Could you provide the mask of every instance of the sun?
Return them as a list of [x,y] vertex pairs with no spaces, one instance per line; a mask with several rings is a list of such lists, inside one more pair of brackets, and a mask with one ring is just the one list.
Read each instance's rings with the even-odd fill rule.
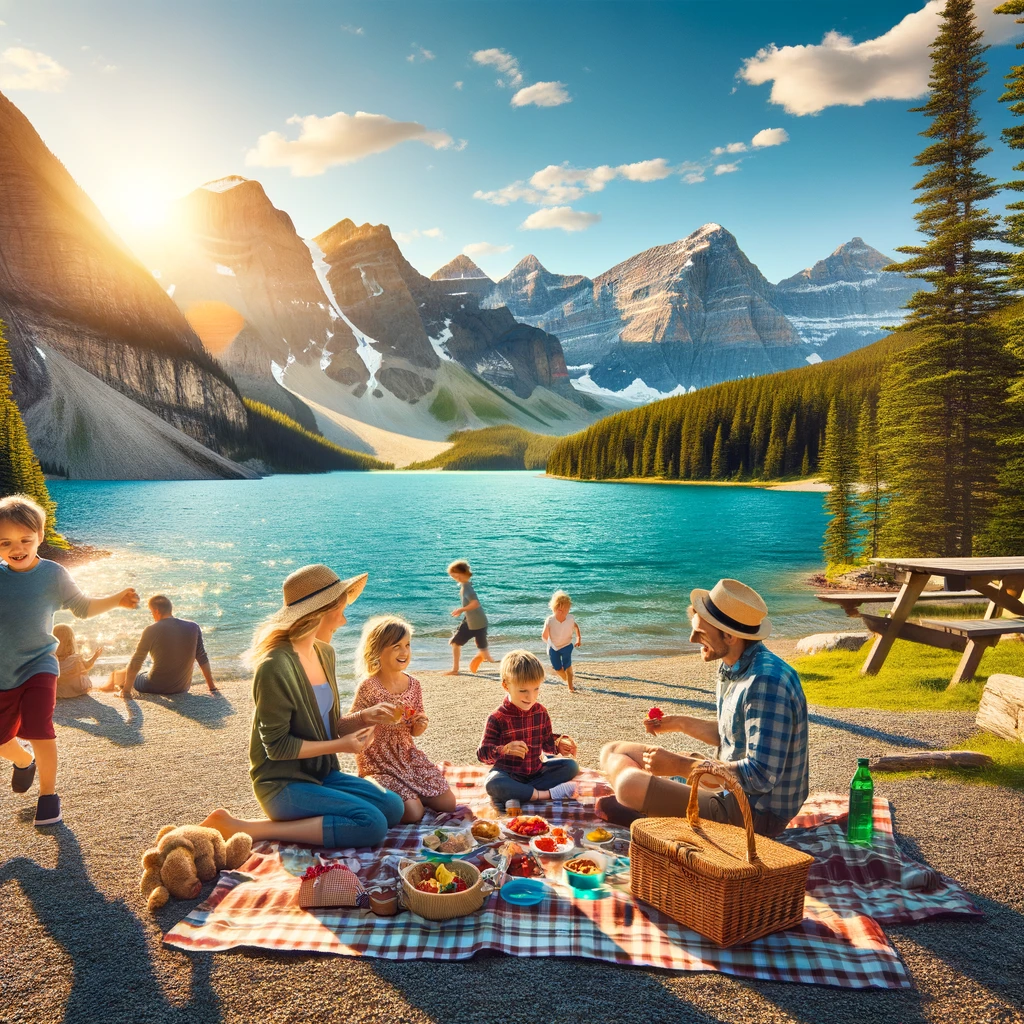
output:
[[168,223],[172,198],[167,191],[154,184],[141,181],[125,182],[118,190],[115,198],[116,218],[123,228],[130,233],[135,234],[160,230],[166,227]]

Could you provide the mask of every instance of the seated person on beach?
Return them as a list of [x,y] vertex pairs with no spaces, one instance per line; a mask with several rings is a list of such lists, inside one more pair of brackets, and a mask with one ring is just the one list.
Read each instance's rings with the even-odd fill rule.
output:
[[253,792],[268,818],[248,820],[236,818],[224,809],[216,809],[202,824],[218,829],[226,840],[237,832],[247,832],[255,841],[270,840],[336,848],[378,846],[389,828],[398,825],[406,809],[402,797],[371,780],[341,771],[337,753],[361,754],[371,740],[376,725],[394,722],[395,703],[383,702],[346,716],[341,715],[334,649],[329,642],[334,630],[346,622],[344,611],[361,594],[368,576],[364,573],[343,581],[326,565],[309,565],[295,571],[283,582],[283,606],[260,626],[254,640],[253,714],[249,753]]
[[[211,693],[217,692],[199,624],[175,617],[171,601],[165,595],[155,595],[149,599],[148,606],[154,620],[143,632],[135,652],[125,670],[114,670],[109,681],[118,686],[123,697],[130,697],[133,690],[143,693],[168,695],[187,692],[191,686],[194,663],[198,664]],[[140,671],[148,654],[152,660],[152,666],[147,673]]]
[[[492,801],[501,808],[511,799],[522,804],[552,799],[565,800],[575,797],[576,785],[573,781],[580,772],[575,759],[576,743],[569,735],[554,735],[548,711],[539,702],[540,687],[546,675],[544,667],[534,655],[522,649],[505,654],[500,666],[502,684],[507,694],[500,707],[488,717],[477,755],[479,762],[493,766],[485,781],[485,788]],[[542,761],[542,753],[550,756]]]
[[58,699],[64,699],[78,697],[92,690],[109,691],[116,689],[114,681],[110,679],[104,686],[96,687],[91,679],[89,674],[102,650],[98,645],[89,657],[80,652],[72,626],[63,623],[53,626],[53,636],[58,640],[58,646],[55,652],[59,667],[56,695]]
[[[700,644],[704,662],[718,661],[717,722],[684,715],[667,715],[658,720],[646,719],[644,725],[651,735],[678,731],[718,749],[715,757],[732,776],[749,800],[756,833],[773,837],[781,833],[798,812],[808,793],[808,742],[806,701],[796,672],[761,643],[771,632],[766,605],[757,593],[736,580],[721,579],[712,590],[691,591],[691,643]],[[684,816],[690,794],[686,779],[694,765],[706,759],[700,754],[681,754],[635,742],[608,743],[601,753],[601,766],[614,788],[614,797],[600,797],[597,806],[598,815],[623,825],[640,816]],[[704,776],[698,796],[701,817],[742,826],[742,815],[735,797],[721,789],[714,776]]]

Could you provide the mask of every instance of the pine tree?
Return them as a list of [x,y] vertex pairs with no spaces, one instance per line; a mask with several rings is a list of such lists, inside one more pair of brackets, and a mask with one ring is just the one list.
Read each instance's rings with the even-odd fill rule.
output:
[[800,447],[796,413],[794,412],[791,418],[785,444],[784,465],[783,469],[784,475],[792,475],[797,472],[800,466]]
[[719,423],[715,436],[711,464],[711,480],[723,480],[727,478],[728,472],[725,454],[725,445],[723,435],[723,425]]
[[878,557],[880,531],[883,508],[883,485],[876,413],[869,398],[865,396],[861,404],[857,428],[858,477],[863,487],[861,498],[861,522],[864,530],[863,553],[866,558]]
[[800,469],[800,475],[802,479],[807,479],[810,475],[810,463],[809,446],[805,445],[803,450],[803,454]]
[[783,475],[785,447],[785,437],[781,401],[775,400],[771,420],[771,431],[765,456],[763,474],[765,479],[775,479]]
[[853,562],[856,540],[856,525],[851,488],[855,478],[854,463],[854,452],[849,430],[835,398],[830,403],[826,426],[823,456],[823,471],[831,488],[824,502],[832,517],[825,531],[823,549],[827,563],[831,565],[844,565]]

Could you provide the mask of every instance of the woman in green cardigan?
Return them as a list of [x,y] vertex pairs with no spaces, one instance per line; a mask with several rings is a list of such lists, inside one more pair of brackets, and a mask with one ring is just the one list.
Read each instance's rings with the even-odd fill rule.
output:
[[256,668],[253,683],[254,710],[250,743],[250,773],[256,797],[268,819],[248,820],[235,818],[222,808],[214,811],[203,824],[217,829],[226,839],[237,832],[246,832],[255,840],[275,840],[336,848],[372,846],[382,842],[388,828],[398,824],[404,812],[403,798],[367,779],[340,771],[339,753],[358,753],[371,741],[374,725],[393,721],[394,704],[381,703],[354,715],[341,716],[333,647],[316,636],[329,637],[345,620],[344,609],[358,597],[366,583],[367,573],[343,581],[325,565],[311,565],[293,572],[283,583],[284,605],[258,630],[253,647]]

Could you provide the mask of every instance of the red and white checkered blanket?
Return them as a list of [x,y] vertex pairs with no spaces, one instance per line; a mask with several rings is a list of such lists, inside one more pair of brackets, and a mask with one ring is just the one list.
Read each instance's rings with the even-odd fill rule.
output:
[[[862,988],[913,988],[909,974],[882,930],[882,924],[902,924],[942,914],[981,915],[964,890],[924,865],[905,860],[894,843],[888,801],[875,798],[875,838],[871,849],[853,847],[844,840],[846,798],[826,793],[809,798],[783,840],[814,855],[802,925],[725,951],[630,896],[627,878],[617,878],[604,899],[581,899],[559,880],[559,861],[549,862],[550,896],[534,908],[513,907],[493,893],[476,914],[442,923],[428,921],[407,911],[384,920],[363,909],[303,910],[297,905],[298,877],[319,856],[308,848],[260,842],[240,872],[222,874],[210,896],[165,936],[165,943],[190,951],[219,951],[240,947],[322,952],[393,959],[466,959],[485,949],[517,956],[579,956],[618,964],[694,971],[713,970],[745,978]],[[398,859],[417,855],[423,836],[447,816],[391,830],[383,849],[322,851],[320,858],[344,861],[366,881],[397,874]],[[553,824],[597,826],[591,803],[602,777],[588,770],[581,779],[581,800],[523,809],[544,814]],[[489,802],[482,788],[484,770],[477,766],[446,766],[460,804],[482,810]]]

